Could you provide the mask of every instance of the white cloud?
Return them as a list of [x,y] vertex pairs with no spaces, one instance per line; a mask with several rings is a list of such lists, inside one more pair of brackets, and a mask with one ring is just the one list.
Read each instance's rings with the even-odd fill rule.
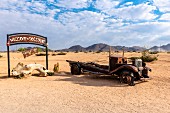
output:
[[120,6],[121,7],[125,7],[134,5],[133,4],[133,2],[126,2],[126,3]]
[[[101,34],[107,31],[106,30],[105,26],[106,24],[107,23],[103,22],[103,18],[106,16],[95,12],[85,11],[82,12],[77,13],[71,12],[65,13],[61,15],[60,15],[58,20],[64,24],[66,28],[70,31],[70,38],[71,36],[73,41],[68,43],[78,42],[76,43],[83,43],[96,42],[98,40],[100,40],[100,34]],[[95,41],[93,41],[94,39]]]
[[68,12],[63,14],[59,16],[59,20],[63,22],[65,24],[73,23],[83,25],[83,24],[87,26],[89,26],[93,24],[100,24],[104,18],[106,16],[99,13],[87,11],[83,11],[78,13],[72,12]]
[[22,0],[1,0],[0,3],[0,8],[2,9],[15,10],[19,10],[17,9],[21,10],[25,10],[27,6],[26,2]]
[[116,18],[118,18],[128,20],[151,20],[156,18],[158,16],[153,13],[153,12],[156,8],[155,6],[149,5],[147,4],[149,3],[145,3],[137,5],[133,5],[132,6],[133,2],[128,2],[124,4],[119,8],[115,8],[119,3],[119,1],[103,0],[105,1],[101,0],[100,0],[96,2],[95,6],[96,8],[101,10],[103,12],[111,16],[116,16]]
[[56,0],[46,0],[49,2],[54,2]]
[[163,14],[160,18],[159,20],[166,20],[170,21],[170,13],[165,13],[167,14]]
[[16,12],[31,13],[29,12],[34,13],[38,13],[42,15],[45,15],[51,18],[54,18],[54,15],[59,12],[60,12],[60,9],[54,8],[56,7],[51,8],[47,7],[45,3],[36,1],[34,2],[28,2],[21,0],[9,0],[11,1],[6,0],[2,0],[0,5],[0,9],[3,10],[16,11]]
[[47,7],[46,6],[46,5],[39,2],[33,2],[31,6],[31,8],[35,11],[40,13],[45,12]]
[[[128,37],[127,37],[129,40],[131,36],[132,39],[136,39],[134,40],[139,41],[141,42],[135,42],[137,43],[140,45],[145,44],[145,43],[149,45],[149,44],[154,45],[162,43],[166,43],[170,42],[170,39],[163,42],[159,42],[158,38],[163,38],[169,36],[170,38],[170,33],[169,35],[170,29],[170,24],[167,24],[167,22],[160,22],[162,23],[156,22],[145,22],[147,23],[134,24],[129,26],[123,27],[119,30],[121,30],[127,32],[122,34],[128,34]],[[136,41],[130,40],[134,43],[134,42]],[[131,35],[136,34],[133,36]]]
[[154,6],[153,6],[146,4],[140,4],[138,5],[130,6],[121,8],[115,9],[108,13],[112,13],[111,14],[116,16],[116,17],[128,20],[151,20],[156,18],[158,16],[154,14],[153,11],[154,10],[157,8]]
[[69,9],[74,8],[84,8],[88,7],[88,0],[75,0],[77,1],[69,0],[62,0],[58,1],[59,2],[55,5]]
[[166,12],[170,11],[170,0],[152,0],[154,1],[154,5],[158,7],[161,12]]
[[95,4],[95,6],[96,8],[101,10],[105,12],[107,11],[111,11],[110,10],[115,8],[120,2],[119,1],[105,0],[97,0]]
[[49,9],[45,12],[48,12],[48,16],[53,19],[56,13],[60,12],[60,10],[59,9],[55,9],[51,10]]

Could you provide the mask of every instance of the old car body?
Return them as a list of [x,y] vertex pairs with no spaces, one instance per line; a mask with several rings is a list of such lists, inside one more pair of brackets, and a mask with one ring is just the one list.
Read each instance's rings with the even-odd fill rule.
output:
[[127,62],[127,58],[126,57],[118,56],[109,56],[109,65],[102,65],[92,62],[83,62],[67,60],[65,61],[69,62],[71,69],[71,73],[74,75],[78,75],[82,73],[83,72],[102,73],[101,74],[111,75],[115,76],[119,78],[120,82],[126,83],[132,86],[135,85],[134,81],[140,80],[141,77],[143,77],[142,74],[143,67],[142,66],[142,61],[141,59],[137,59],[132,62],[132,64],[128,64]]

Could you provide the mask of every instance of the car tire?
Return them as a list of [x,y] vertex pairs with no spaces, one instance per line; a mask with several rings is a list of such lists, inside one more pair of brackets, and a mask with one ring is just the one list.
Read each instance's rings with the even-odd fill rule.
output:
[[134,80],[134,76],[133,72],[126,70],[124,71],[122,71],[119,77],[120,78],[120,82],[123,83],[125,83],[131,86],[134,86],[135,85]]
[[71,74],[74,75],[80,75],[81,73],[81,68],[76,64],[72,64],[71,67]]

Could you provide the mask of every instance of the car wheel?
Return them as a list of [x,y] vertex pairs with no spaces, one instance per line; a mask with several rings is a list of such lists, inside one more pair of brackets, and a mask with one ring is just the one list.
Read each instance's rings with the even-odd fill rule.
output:
[[74,75],[80,75],[81,73],[81,69],[77,64],[73,64],[72,66],[71,64],[71,74]]
[[120,75],[120,81],[121,83],[125,83],[131,86],[132,86],[136,85],[134,83],[134,74],[132,72],[128,71],[122,71]]

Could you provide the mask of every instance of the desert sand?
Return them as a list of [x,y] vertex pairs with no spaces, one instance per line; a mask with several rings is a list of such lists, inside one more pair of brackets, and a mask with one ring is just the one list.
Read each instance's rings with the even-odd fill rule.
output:
[[[52,70],[55,63],[59,62],[60,66],[60,72],[52,76],[45,77],[31,76],[26,78],[20,79],[14,79],[13,77],[7,78],[7,53],[0,53],[4,56],[0,60],[0,113],[170,113],[170,54],[164,53],[159,53],[158,60],[147,64],[153,71],[148,73],[152,79],[141,82],[137,82],[135,86],[129,86],[125,84],[121,84],[116,80],[109,76],[103,76],[87,74],[78,76],[70,74],[70,69],[69,64],[64,60],[87,61],[91,61],[96,62],[102,64],[108,64],[108,53],[85,53],[82,52],[78,53],[67,53],[67,55],[59,55],[55,56],[49,55],[49,70]],[[37,56],[33,55],[24,59],[21,53],[14,53],[10,52],[11,69],[15,67],[18,62],[22,62],[25,64],[35,63],[39,63],[45,66],[45,56]],[[126,57],[136,56],[140,56],[142,53],[125,53]]]

